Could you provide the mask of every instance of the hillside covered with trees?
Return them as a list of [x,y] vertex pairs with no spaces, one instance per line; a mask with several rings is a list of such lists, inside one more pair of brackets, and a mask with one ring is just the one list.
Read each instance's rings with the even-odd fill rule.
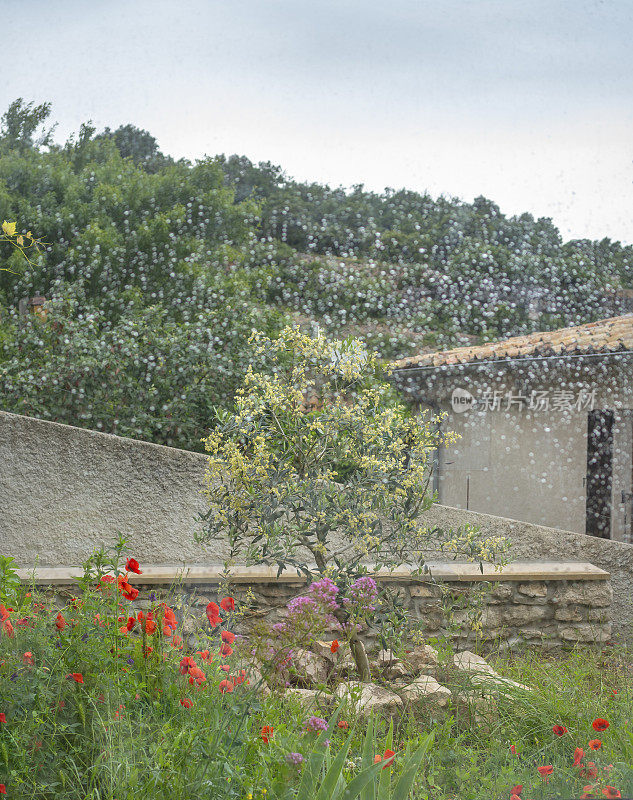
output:
[[[47,244],[30,263],[8,246],[0,251],[0,409],[188,448],[201,449],[200,439],[211,426],[215,410],[227,408],[252,356],[248,340],[253,327],[273,336],[288,320],[340,337],[357,334],[385,358],[586,322],[623,312],[633,281],[633,248],[609,240],[564,242],[550,219],[504,216],[493,202],[480,196],[472,203],[403,190],[375,193],[358,186],[347,189],[297,182],[271,163],[254,164],[243,156],[210,156],[192,163],[161,154],[154,136],[131,125],[99,132],[88,122],[65,143],[57,143],[49,125],[50,107],[16,100],[3,115],[0,133],[0,220],[14,220]],[[47,299],[45,316],[19,314],[19,301],[40,292]]]

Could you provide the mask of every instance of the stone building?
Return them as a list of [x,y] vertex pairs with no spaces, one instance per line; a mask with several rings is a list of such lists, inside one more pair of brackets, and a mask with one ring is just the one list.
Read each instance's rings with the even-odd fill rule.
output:
[[420,408],[447,413],[441,428],[457,432],[461,439],[435,453],[433,481],[441,504],[625,542],[633,542],[633,313],[575,327],[515,337],[499,342],[424,354],[399,361],[394,378],[407,397]]

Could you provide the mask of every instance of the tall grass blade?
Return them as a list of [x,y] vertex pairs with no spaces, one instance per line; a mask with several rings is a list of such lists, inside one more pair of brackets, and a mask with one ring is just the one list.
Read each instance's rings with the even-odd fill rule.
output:
[[424,738],[421,744],[409,759],[395,787],[391,800],[407,800],[415,779],[417,773],[423,760],[434,740],[434,732],[432,732]]

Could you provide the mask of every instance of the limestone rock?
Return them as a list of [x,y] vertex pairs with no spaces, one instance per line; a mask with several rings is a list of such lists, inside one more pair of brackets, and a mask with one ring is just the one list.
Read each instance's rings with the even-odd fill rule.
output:
[[507,694],[511,694],[512,690],[531,691],[531,688],[513,680],[500,675],[487,663],[483,657],[469,651],[464,651],[454,655],[454,665],[460,671],[468,673],[471,683],[486,690],[490,694],[504,693],[505,688]]
[[398,662],[398,658],[395,655],[392,650],[381,650],[378,654],[376,661],[380,669],[384,669],[390,667],[394,664]]
[[270,695],[271,691],[266,681],[259,670],[255,667],[251,665],[247,665],[244,667],[246,674],[246,679],[248,688],[251,689],[262,696],[266,697]]
[[413,675],[418,673],[436,669],[439,665],[439,657],[437,651],[429,645],[421,645],[406,654],[405,663]]
[[348,643],[343,641],[339,643],[339,647],[334,654],[331,650],[332,641],[323,640],[316,641],[311,645],[311,649],[321,657],[334,664],[339,665],[350,660],[353,664],[350,647]]
[[338,650],[333,655],[331,652],[331,642],[327,641],[315,642],[313,649],[321,656],[334,665],[334,671],[339,675],[352,675],[357,674],[356,665],[351,653],[350,645],[346,642],[341,642]]
[[470,651],[462,651],[454,655],[453,661],[456,669],[473,674],[480,674],[482,673],[492,675],[496,674],[492,667],[488,664],[484,658]]
[[559,634],[563,640],[571,642],[600,643],[608,641],[610,637],[610,625],[595,626],[589,623],[579,623],[581,624],[567,626],[560,629]]
[[569,582],[568,586],[553,597],[552,603],[556,605],[570,605],[575,604],[588,605],[592,607],[610,606],[613,599],[613,591],[610,583],[606,581],[587,581],[585,582]]
[[414,584],[409,587],[409,592],[411,597],[433,599],[437,599],[441,596],[441,592],[440,588],[434,585],[424,584]]
[[446,687],[437,682],[432,676],[426,675],[420,675],[416,680],[399,690],[399,694],[403,701],[415,708],[418,707],[426,708],[429,704],[439,708],[443,708],[447,707],[451,700],[452,696],[451,691]]
[[326,660],[319,654],[306,650],[299,650],[293,653],[290,670],[292,679],[311,686],[313,685],[325,683],[328,676],[328,665]]
[[534,582],[523,583],[518,586],[518,592],[528,597],[535,598],[546,598],[548,591],[546,582],[538,582],[534,581]]
[[189,636],[205,630],[208,631],[208,623],[206,614],[187,613],[183,617],[179,632],[181,636]]
[[397,661],[385,669],[384,672],[385,677],[391,680],[400,680],[410,676],[410,670],[404,663]]
[[336,697],[352,705],[358,714],[367,717],[372,712],[377,712],[389,715],[394,715],[403,709],[403,701],[397,694],[385,688],[372,683],[363,683],[355,681],[340,683],[335,692]]

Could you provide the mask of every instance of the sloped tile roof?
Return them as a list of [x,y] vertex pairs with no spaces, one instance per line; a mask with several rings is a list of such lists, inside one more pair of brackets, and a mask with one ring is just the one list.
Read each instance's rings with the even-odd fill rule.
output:
[[445,351],[422,354],[400,360],[395,363],[396,369],[411,367],[431,367],[534,356],[599,352],[610,352],[624,350],[633,350],[633,314],[628,314],[578,326],[546,332],[539,332],[482,345],[462,347]]

